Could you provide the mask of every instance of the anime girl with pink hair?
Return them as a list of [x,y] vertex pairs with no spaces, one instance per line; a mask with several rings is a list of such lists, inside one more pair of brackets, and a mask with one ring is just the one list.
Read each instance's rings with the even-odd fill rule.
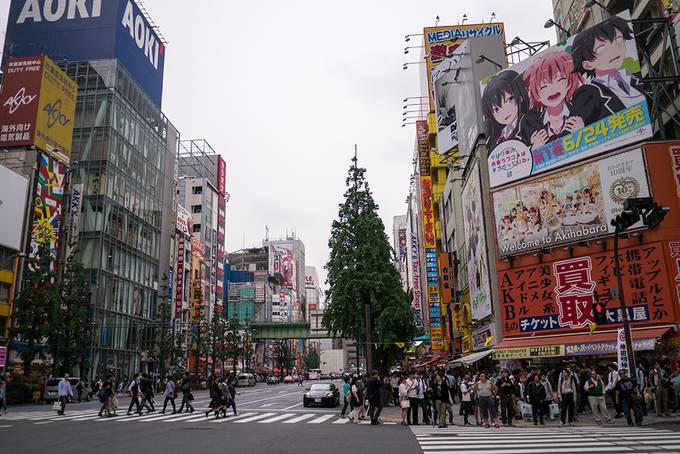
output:
[[575,91],[584,84],[582,76],[574,72],[574,64],[571,55],[565,51],[561,50],[548,53],[536,59],[531,66],[524,71],[523,80],[529,95],[530,110],[523,118],[522,130],[530,140],[532,148],[536,148],[584,127],[584,122],[582,118],[573,114],[571,101]]

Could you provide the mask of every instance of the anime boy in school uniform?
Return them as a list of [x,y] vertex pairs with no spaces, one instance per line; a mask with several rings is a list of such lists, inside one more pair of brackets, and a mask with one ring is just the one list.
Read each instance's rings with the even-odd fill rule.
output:
[[574,62],[574,71],[584,77],[587,82],[574,94],[573,103],[574,111],[583,118],[585,124],[590,124],[646,100],[646,94],[640,82],[640,73],[631,74],[625,69],[621,67],[626,57],[626,42],[635,38],[629,22],[617,15],[599,24],[578,34],[573,40],[571,52]]

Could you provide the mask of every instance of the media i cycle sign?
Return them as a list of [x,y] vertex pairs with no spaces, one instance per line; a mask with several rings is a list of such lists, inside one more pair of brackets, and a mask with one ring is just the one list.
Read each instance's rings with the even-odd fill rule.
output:
[[7,58],[33,55],[44,53],[55,61],[72,60],[118,59],[156,106],[161,107],[165,49],[165,43],[134,0],[11,0],[3,57],[3,67]]

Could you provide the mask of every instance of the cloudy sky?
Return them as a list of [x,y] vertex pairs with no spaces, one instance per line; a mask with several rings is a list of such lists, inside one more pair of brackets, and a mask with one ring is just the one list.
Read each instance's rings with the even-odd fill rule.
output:
[[[440,25],[457,25],[466,13],[469,23],[489,21],[492,13],[505,24],[508,41],[518,35],[527,41],[555,40],[554,30],[542,28],[546,19],[552,16],[551,0],[482,0],[473,2],[444,0],[371,0],[332,2],[324,0],[263,0],[255,2],[214,0],[147,0],[143,1],[168,42],[165,67],[163,110],[185,139],[204,138],[225,158],[228,166],[227,189],[231,196],[227,212],[227,251],[261,244],[267,225],[273,238],[294,230],[305,243],[307,262],[321,271],[328,255],[327,243],[331,225],[344,191],[344,181],[354,145],[358,144],[360,165],[367,168],[367,176],[389,234],[393,216],[405,211],[415,132],[413,125],[401,128],[403,98],[420,94],[417,66],[402,71],[402,63],[415,60],[420,52],[404,55],[404,36],[435,24],[435,17],[440,16]],[[0,28],[3,40],[9,1],[0,1]],[[417,37],[408,45],[421,45],[422,37]]]

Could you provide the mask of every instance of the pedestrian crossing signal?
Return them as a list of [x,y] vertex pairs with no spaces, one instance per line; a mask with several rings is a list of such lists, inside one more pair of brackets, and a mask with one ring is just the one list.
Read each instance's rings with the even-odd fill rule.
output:
[[597,325],[602,325],[606,324],[606,308],[604,303],[600,302],[595,302],[593,305],[593,322]]

